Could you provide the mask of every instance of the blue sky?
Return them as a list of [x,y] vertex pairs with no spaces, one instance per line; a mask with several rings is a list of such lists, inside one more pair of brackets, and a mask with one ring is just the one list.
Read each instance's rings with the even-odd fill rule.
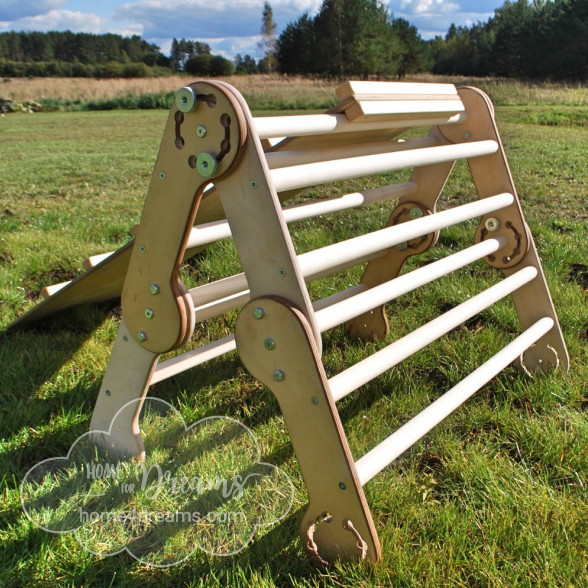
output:
[[[169,53],[172,38],[190,38],[208,43],[215,52],[231,58],[238,53],[259,57],[257,47],[263,0],[0,0],[0,31],[32,31],[66,30],[99,34],[110,32],[127,36],[136,34],[159,46],[164,53]],[[390,12],[409,21],[417,27],[422,37],[426,39],[445,34],[451,23],[468,26],[478,21],[486,21],[494,14],[494,10],[504,4],[504,0],[393,0],[388,3]],[[305,12],[315,14],[322,0],[270,0],[279,34],[288,23],[294,21]]]

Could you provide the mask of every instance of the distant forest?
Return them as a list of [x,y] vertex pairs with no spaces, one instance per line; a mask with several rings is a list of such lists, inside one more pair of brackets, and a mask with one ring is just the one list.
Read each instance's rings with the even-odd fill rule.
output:
[[[445,36],[426,41],[421,38],[416,28],[404,19],[393,17],[382,0],[324,0],[315,17],[304,14],[296,21],[289,24],[271,46],[273,52],[257,61],[249,55],[238,55],[233,62],[212,53],[209,45],[194,40],[174,39],[170,56],[163,55],[158,47],[136,36],[124,37],[113,34],[98,35],[67,32],[0,32],[0,77],[36,76],[109,77],[146,77],[181,72],[202,76],[262,73],[276,69],[283,74],[314,75],[343,78],[352,76],[390,78],[421,72],[475,76],[498,76],[519,78],[588,81],[588,0],[526,0],[508,1],[486,22],[467,27],[451,25]],[[266,2],[263,18],[267,20],[269,6]]]

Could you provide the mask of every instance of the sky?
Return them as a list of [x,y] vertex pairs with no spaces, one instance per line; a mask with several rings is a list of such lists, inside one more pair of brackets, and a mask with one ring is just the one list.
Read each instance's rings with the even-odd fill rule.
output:
[[[124,36],[138,35],[147,41],[160,47],[163,53],[169,54],[172,38],[186,38],[208,43],[214,52],[231,59],[238,53],[259,58],[258,42],[264,0],[0,0],[0,31],[62,31],[85,32],[97,34],[114,33]],[[469,26],[479,21],[484,22],[494,15],[494,10],[504,5],[504,0],[393,0],[387,3],[391,14],[405,19],[417,27],[424,40],[439,35],[445,35],[451,23]],[[278,35],[288,23],[296,21],[305,11],[314,16],[323,0],[270,0]]]

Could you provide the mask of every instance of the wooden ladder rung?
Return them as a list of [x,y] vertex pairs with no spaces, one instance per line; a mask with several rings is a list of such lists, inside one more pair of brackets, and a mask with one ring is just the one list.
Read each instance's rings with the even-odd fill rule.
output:
[[361,458],[354,463],[361,485],[364,485],[462,404],[484,385],[514,361],[553,327],[555,321],[550,317],[543,317],[465,378]]

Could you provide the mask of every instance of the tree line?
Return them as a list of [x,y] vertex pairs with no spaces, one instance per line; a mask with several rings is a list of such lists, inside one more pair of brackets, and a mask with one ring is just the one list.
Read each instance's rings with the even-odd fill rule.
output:
[[287,74],[313,74],[342,77],[353,76],[399,76],[424,71],[441,74],[553,79],[588,80],[588,0],[526,0],[506,1],[486,23],[477,23],[470,27],[457,27],[452,24],[445,36],[426,41],[421,38],[416,28],[407,21],[389,14],[386,4],[380,0],[324,0],[316,16],[303,15],[295,22],[288,25],[278,39],[277,57],[280,71]]
[[488,21],[467,27],[451,25],[445,36],[425,41],[408,21],[390,14],[383,0],[324,0],[315,16],[306,13],[288,25],[276,39],[271,5],[265,1],[262,14],[259,47],[263,57],[257,61],[249,55],[237,55],[233,61],[212,53],[208,44],[188,39],[173,39],[170,57],[161,53],[160,48],[135,35],[129,38],[113,34],[95,35],[86,33],[58,32],[0,32],[0,76],[144,77],[182,71],[196,76],[219,76],[279,72],[284,74],[309,75],[344,78],[349,77],[401,77],[418,72],[475,76],[497,76],[523,78],[584,81],[588,79],[588,0],[507,0]]

